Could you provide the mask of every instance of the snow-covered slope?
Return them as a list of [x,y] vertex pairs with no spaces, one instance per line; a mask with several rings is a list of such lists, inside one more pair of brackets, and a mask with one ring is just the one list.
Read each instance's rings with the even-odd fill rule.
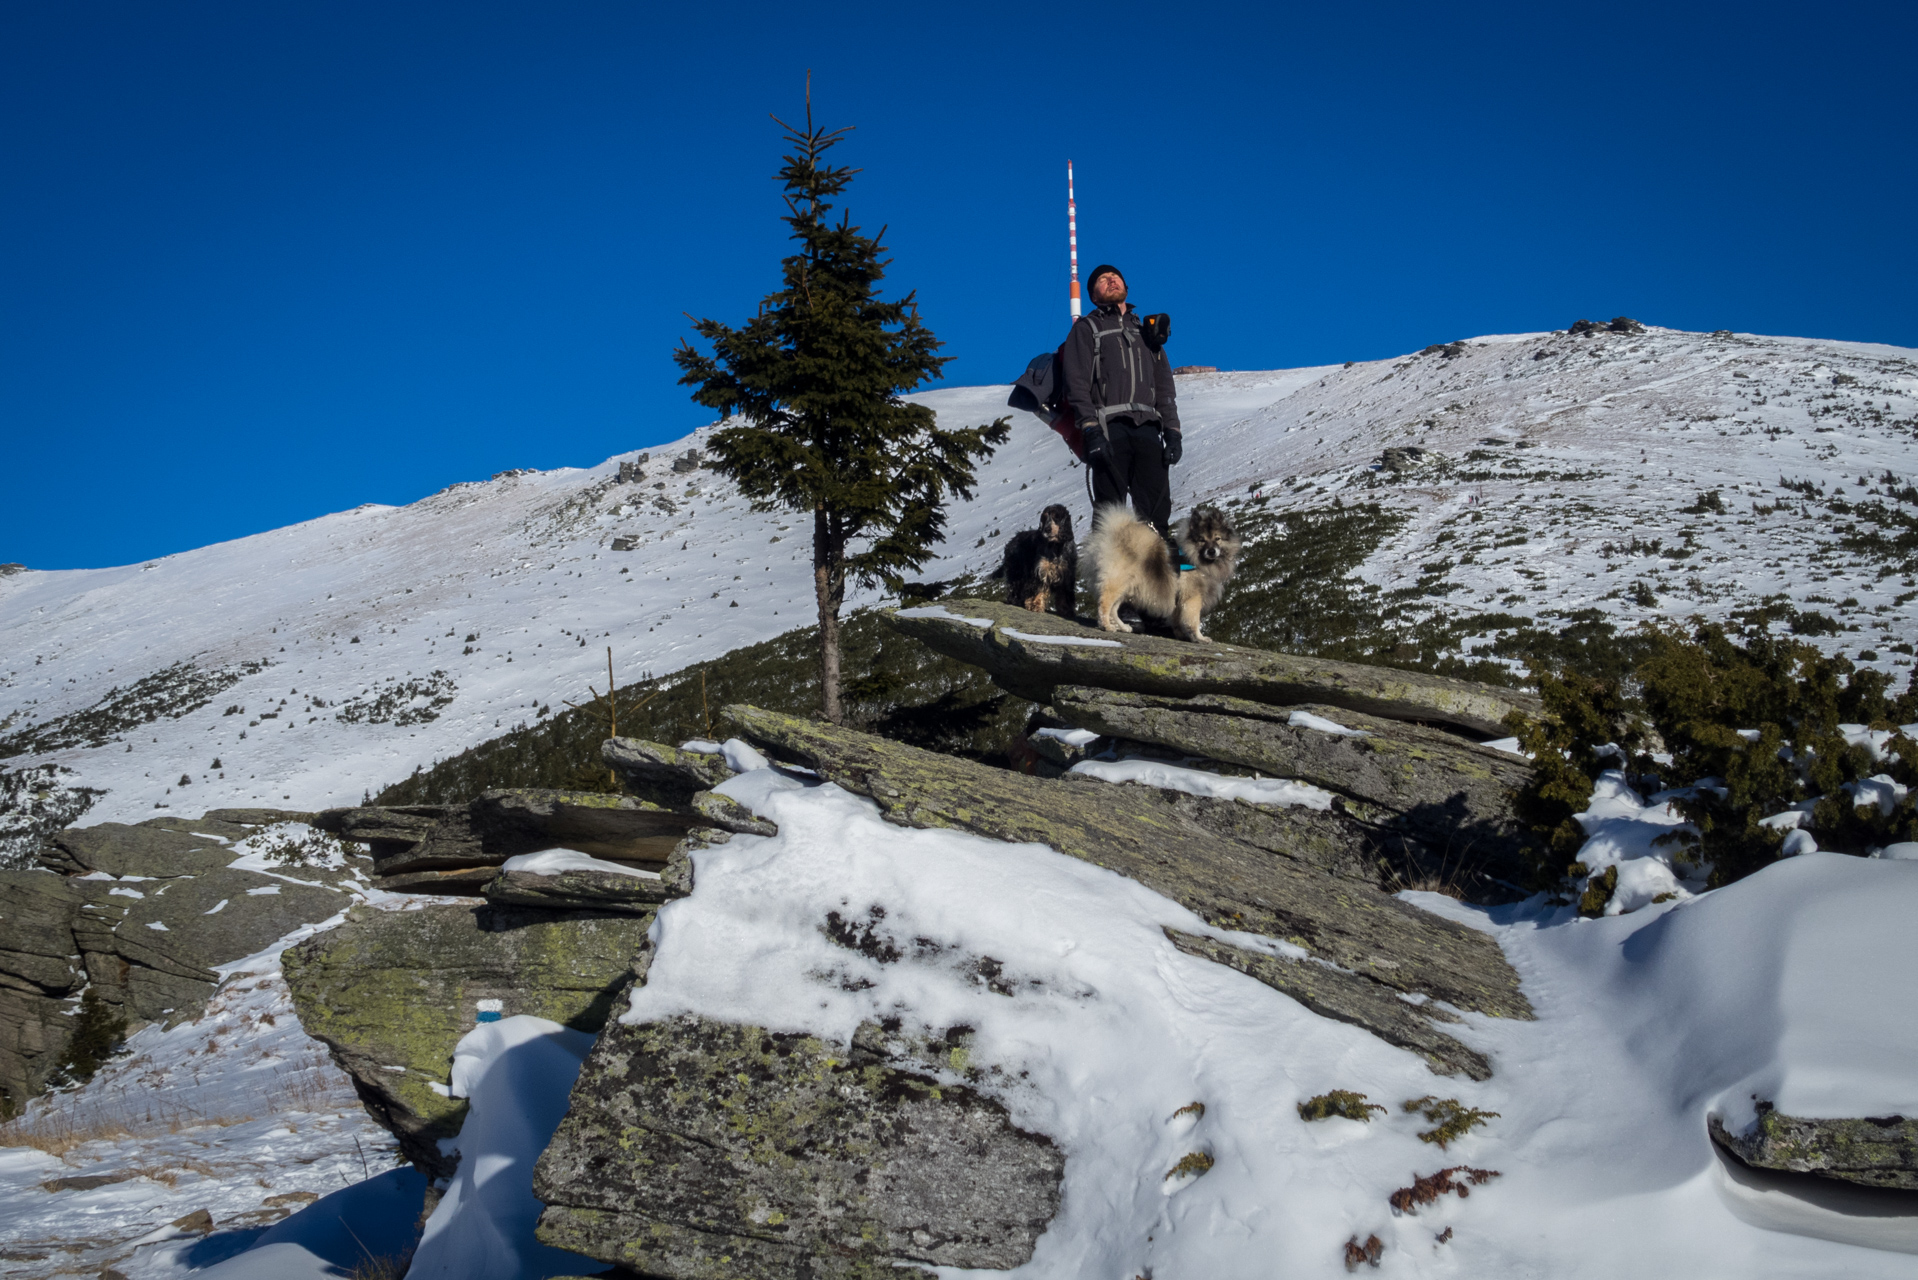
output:
[[[13,767],[51,760],[75,771],[66,781],[106,789],[89,818],[133,821],[163,806],[195,812],[218,805],[318,806],[345,803],[584,693],[604,676],[608,645],[620,680],[668,672],[809,622],[808,529],[787,514],[757,513],[711,471],[675,472],[669,465],[705,431],[651,452],[643,481],[619,482],[621,455],[591,469],[512,473],[453,487],[404,508],[370,506],[140,565],[0,577],[0,743],[12,735]],[[1622,623],[1655,615],[1724,614],[1777,593],[1863,628],[1819,643],[1896,666],[1913,631],[1912,581],[1863,550],[1848,550],[1825,502],[1909,486],[1918,422],[1918,352],[1876,345],[1652,331],[1483,337],[1395,360],[1279,372],[1201,374],[1180,379],[1188,462],[1174,472],[1176,506],[1264,494],[1269,510],[1322,505],[1358,492],[1412,514],[1359,572],[1387,588],[1426,582],[1434,608],[1535,613],[1597,604]],[[1013,438],[983,469],[975,500],[956,506],[945,556],[925,571],[930,579],[990,568],[1004,537],[1056,500],[1087,516],[1083,473],[1035,418],[1015,414]],[[921,398],[949,420],[978,424],[1005,413],[1006,387],[938,389]],[[1410,471],[1379,473],[1381,450],[1411,444],[1438,455]],[[1715,489],[1721,513],[1697,502]]]

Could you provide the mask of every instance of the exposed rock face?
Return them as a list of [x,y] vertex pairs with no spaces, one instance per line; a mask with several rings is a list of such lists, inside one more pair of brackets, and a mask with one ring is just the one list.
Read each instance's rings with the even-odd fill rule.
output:
[[61,831],[43,857],[47,870],[0,872],[0,1089],[16,1103],[39,1092],[59,1068],[77,1023],[72,1013],[81,990],[90,984],[113,1015],[126,1017],[130,1030],[154,1022],[173,1024],[198,1015],[217,983],[212,967],[255,954],[299,927],[337,914],[346,907],[355,869],[288,865],[280,875],[230,867],[236,856],[223,842],[243,839],[285,814],[226,809],[219,818],[161,818],[135,825],[107,824]]
[[1004,1270],[1024,1263],[1057,1208],[1065,1158],[1046,1137],[1017,1129],[1000,1105],[964,1085],[941,1079],[911,1055],[892,1057],[876,1026],[849,1045],[687,1016],[656,1023],[608,1026],[582,1070],[568,1115],[536,1167],[535,1194],[546,1204],[538,1231],[543,1241],[651,1276],[691,1279],[784,1280],[932,1275],[918,1264]]
[[1804,1173],[1880,1188],[1918,1191],[1918,1119],[1899,1116],[1829,1119],[1794,1117],[1777,1111],[1768,1103],[1760,1102],[1758,1119],[1747,1134],[1732,1135],[1715,1116],[1708,1121],[1711,1138],[1746,1164],[1758,1168]]
[[15,1106],[40,1090],[54,1070],[71,1037],[73,1028],[72,1001],[86,981],[84,962],[73,959],[77,952],[72,930],[81,894],[64,878],[37,871],[0,871],[0,999],[0,1095]]
[[[1232,965],[1318,1011],[1365,1027],[1390,1042],[1421,1052],[1435,1070],[1487,1078],[1491,1068],[1481,1055],[1436,1029],[1452,1016],[1430,1005],[1416,1008],[1395,997],[1400,992],[1498,1016],[1531,1017],[1516,975],[1490,937],[1412,906],[1342,873],[1323,814],[1299,822],[1296,811],[1261,809],[1235,802],[1223,812],[1247,811],[1244,828],[1206,819],[1222,810],[1138,786],[1116,786],[1072,775],[1052,781],[1000,770],[828,725],[740,705],[725,712],[751,740],[778,758],[799,761],[847,789],[874,799],[887,819],[902,826],[959,828],[1013,842],[1035,841],[1123,874],[1188,907],[1215,927],[1286,939],[1337,967],[1264,955]],[[1260,831],[1259,844],[1242,838],[1246,827]],[[1421,1030],[1410,1035],[1404,1009]]]
[[668,806],[631,796],[535,789],[490,790],[463,806],[423,806],[329,810],[317,816],[317,825],[373,847],[378,886],[392,891],[443,894],[475,894],[496,877],[498,868],[510,857],[551,848],[571,849],[598,858],[653,867],[663,865],[679,841],[694,827],[734,824],[739,829],[756,829],[752,817],[723,797],[703,797],[699,808],[692,805],[697,788],[683,787]]
[[598,1031],[627,981],[654,914],[582,914],[487,904],[434,906],[403,912],[357,911],[346,923],[286,952],[284,973],[304,1028],[328,1046],[374,1118],[396,1135],[406,1156],[435,1177],[452,1173],[453,1161],[439,1151],[438,1140],[457,1135],[467,1104],[446,1095],[454,1047],[477,1023],[479,1000],[499,999],[504,1015],[533,1014],[581,1030]]
[[[1518,880],[1525,870],[1519,855],[1526,833],[1512,813],[1512,799],[1529,778],[1530,766],[1524,759],[1472,743],[1448,732],[1317,704],[1284,708],[1216,695],[1180,699],[1062,686],[1054,693],[1053,708],[1073,724],[1111,736],[1148,742],[1314,784],[1363,803],[1360,813],[1381,818],[1432,846],[1438,862],[1449,867],[1478,868],[1491,875]],[[1313,722],[1330,721],[1355,732],[1341,734]]]
[[[1318,703],[1388,719],[1426,722],[1489,735],[1502,734],[1501,720],[1514,709],[1535,715],[1540,705],[1536,696],[1449,677],[1270,652],[1210,642],[1200,644],[1136,634],[1108,634],[1065,619],[980,599],[941,600],[939,614],[888,612],[889,624],[948,656],[983,668],[1006,691],[1041,704],[1050,702],[1058,687],[1075,685],[1177,697],[1220,695],[1285,706]],[[1058,643],[1042,637],[1062,637],[1078,643]]]

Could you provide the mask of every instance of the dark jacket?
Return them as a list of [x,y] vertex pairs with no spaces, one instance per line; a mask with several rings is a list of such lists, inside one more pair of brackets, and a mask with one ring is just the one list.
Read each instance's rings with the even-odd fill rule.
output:
[[1115,307],[1100,307],[1076,320],[1063,347],[1062,360],[1066,396],[1082,427],[1124,416],[1139,424],[1155,423],[1169,430],[1180,430],[1173,376],[1163,349],[1155,352],[1146,347],[1136,315],[1129,312],[1122,316]]

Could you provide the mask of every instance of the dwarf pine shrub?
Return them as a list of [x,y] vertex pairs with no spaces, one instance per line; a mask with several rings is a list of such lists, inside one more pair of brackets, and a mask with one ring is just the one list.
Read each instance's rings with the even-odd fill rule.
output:
[[1368,1103],[1366,1094],[1349,1090],[1333,1090],[1298,1103],[1297,1109],[1302,1121],[1311,1122],[1337,1117],[1369,1124],[1373,1112],[1385,1113],[1388,1109],[1381,1105]]
[[1514,815],[1529,828],[1536,843],[1530,847],[1537,888],[1552,888],[1584,842],[1585,833],[1574,817],[1589,806],[1597,775],[1606,766],[1595,748],[1608,744],[1635,748],[1643,736],[1638,719],[1629,714],[1618,677],[1594,677],[1566,669],[1556,673],[1534,661],[1530,664],[1544,704],[1544,715],[1533,720],[1515,712],[1505,721],[1534,762],[1532,781],[1514,799]]
[[1665,629],[1654,634],[1654,655],[1640,668],[1645,705],[1672,755],[1665,785],[1694,788],[1677,805],[1698,830],[1698,855],[1713,866],[1711,884],[1730,883],[1774,860],[1781,849],[1783,832],[1760,825],[1760,819],[1817,798],[1809,827],[1822,849],[1860,854],[1882,845],[1918,837],[1912,794],[1895,804],[1887,787],[1883,803],[1853,804],[1857,784],[1882,774],[1908,787],[1918,786],[1918,743],[1897,735],[1886,744],[1890,758],[1878,762],[1869,748],[1847,741],[1840,724],[1886,730],[1918,718],[1918,672],[1901,696],[1887,697],[1893,678],[1759,627],[1736,639],[1716,624],[1703,624],[1689,636]]
[[123,1045],[127,1023],[125,1016],[104,1001],[95,990],[89,989],[83,994],[73,1033],[62,1061],[53,1078],[54,1084],[82,1084],[92,1079],[99,1069]]
[[1466,1135],[1474,1128],[1484,1125],[1489,1119],[1499,1118],[1500,1113],[1465,1106],[1459,1099],[1427,1095],[1421,1098],[1407,1100],[1402,1104],[1404,1112],[1421,1114],[1435,1128],[1417,1134],[1421,1141],[1438,1145],[1443,1151],[1452,1142]]
[[[1642,790],[1678,789],[1673,801],[1694,829],[1673,833],[1684,845],[1677,860],[1709,865],[1712,887],[1735,881],[1774,861],[1782,851],[1786,829],[1764,825],[1762,819],[1813,802],[1806,826],[1821,849],[1862,855],[1890,843],[1918,839],[1918,743],[1896,734],[1880,747],[1883,757],[1847,737],[1842,724],[1883,731],[1918,719],[1918,670],[1902,694],[1891,696],[1892,677],[1771,629],[1782,620],[1795,632],[1801,616],[1761,610],[1746,614],[1736,636],[1719,623],[1697,623],[1689,630],[1657,624],[1640,633],[1646,647],[1629,680],[1533,667],[1545,707],[1539,719],[1508,722],[1536,763],[1533,780],[1515,800],[1515,812],[1533,833],[1537,887],[1550,888],[1582,870],[1570,863],[1585,835],[1572,816],[1587,807],[1598,770],[1623,766]],[[1653,733],[1662,741],[1668,763],[1643,751]],[[1901,801],[1879,778],[1908,788]],[[1609,744],[1618,749],[1601,758],[1595,748]]]

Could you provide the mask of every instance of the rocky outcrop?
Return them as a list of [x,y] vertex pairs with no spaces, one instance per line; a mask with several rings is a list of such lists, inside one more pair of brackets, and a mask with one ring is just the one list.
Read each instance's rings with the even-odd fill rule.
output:
[[[395,1134],[408,1158],[438,1177],[452,1173],[453,1158],[440,1151],[439,1140],[457,1135],[467,1104],[449,1095],[452,1051],[481,1015],[533,1014],[581,1030],[598,1031],[628,980],[659,906],[692,890],[691,852],[729,840],[737,830],[773,835],[778,829],[736,803],[701,788],[713,769],[690,752],[686,761],[659,766],[655,780],[674,803],[661,804],[634,796],[540,790],[488,790],[467,806],[337,810],[320,815],[319,822],[373,844],[380,886],[400,891],[480,894],[485,901],[396,912],[356,910],[345,923],[285,953],[283,967],[302,1025],[330,1049],[374,1119]],[[570,867],[546,872],[501,867],[510,857],[561,848],[638,871]],[[610,757],[626,750],[617,739],[606,746]]]
[[663,1022],[608,1026],[583,1067],[567,1117],[536,1167],[535,1194],[545,1203],[538,1230],[542,1241],[647,1275],[781,1280],[930,1275],[929,1265],[1006,1270],[1024,1263],[1058,1207],[1065,1158],[1048,1138],[1016,1128],[1002,1106],[934,1066],[933,1055],[890,1040],[877,1026],[863,1027],[851,1045],[683,1015]]
[[[1305,948],[1313,958],[1295,961],[1257,952],[1232,965],[1324,1014],[1354,1023],[1424,1056],[1436,1071],[1487,1078],[1491,1067],[1483,1056],[1446,1034],[1436,1025],[1456,1020],[1432,1001],[1496,1016],[1530,1018],[1531,1008],[1496,943],[1484,934],[1425,912],[1341,871],[1340,860],[1367,838],[1361,828],[1344,837],[1320,815],[1301,819],[1296,810],[1213,803],[1136,786],[1116,786],[1073,775],[1052,781],[1005,771],[808,720],[740,705],[725,713],[756,746],[874,800],[889,821],[912,827],[952,827],[1011,842],[1038,842],[1127,876],[1184,905],[1217,928],[1263,934]],[[1397,995],[1427,1001],[1415,1008]]]
[[658,804],[636,796],[534,789],[488,790],[464,806],[367,807],[326,811],[316,818],[317,825],[372,847],[377,886],[391,891],[439,894],[476,894],[497,876],[500,865],[513,856],[555,848],[570,849],[602,859],[656,868],[663,866],[676,845],[696,826],[757,831],[757,820],[722,797],[702,798],[701,807],[693,808],[694,788],[682,788],[676,804]]
[[1486,735],[1503,734],[1502,720],[1514,710],[1535,715],[1540,705],[1535,695],[1442,676],[1278,653],[1211,642],[1200,644],[1138,634],[1105,633],[1059,617],[983,600],[954,598],[929,608],[887,611],[888,624],[950,657],[981,667],[1006,691],[1040,704],[1050,703],[1060,686],[1088,686],[1118,691],[1177,697],[1220,695],[1285,707],[1315,703],[1394,720],[1423,722]]
[[454,1161],[439,1150],[439,1140],[457,1135],[467,1104],[449,1095],[452,1050],[478,1022],[480,1001],[499,1000],[501,1015],[532,1014],[581,1030],[598,1031],[626,983],[652,921],[652,909],[641,915],[603,912],[581,913],[487,904],[462,904],[391,913],[356,909],[342,926],[317,935],[284,954],[283,969],[302,1024],[348,1073],[370,1115],[397,1136],[405,1156],[436,1177],[452,1173]]
[[1055,690],[1052,705],[1058,715],[1076,726],[1119,738],[1146,742],[1320,786],[1356,801],[1359,814],[1385,822],[1432,847],[1430,861],[1448,869],[1513,880],[1523,878],[1525,831],[1513,814],[1512,800],[1530,777],[1530,765],[1523,758],[1475,744],[1445,731],[1318,704],[1283,708],[1215,694],[1181,699],[1069,686]]
[[1716,1115],[1708,1121],[1711,1138],[1745,1164],[1762,1169],[1815,1174],[1825,1178],[1888,1189],[1918,1191],[1918,1119],[1900,1115],[1854,1118],[1809,1118],[1786,1115],[1761,1100],[1756,1121],[1745,1134],[1731,1134]]
[[303,865],[291,859],[276,873],[235,867],[231,845],[286,817],[278,812],[227,810],[199,819],[165,817],[134,825],[110,823],[60,832],[42,856],[43,870],[0,872],[0,1088],[14,1104],[36,1094],[58,1073],[77,1025],[77,1000],[89,986],[108,1018],[124,1019],[129,1031],[150,1023],[174,1024],[197,1015],[216,986],[214,967],[257,953],[298,928],[341,913],[362,870],[349,859],[345,866]]
[[82,894],[64,878],[37,871],[0,871],[0,1030],[0,1115],[39,1091],[55,1071],[73,1032],[74,1001],[85,982],[86,969],[74,942],[73,925]]

